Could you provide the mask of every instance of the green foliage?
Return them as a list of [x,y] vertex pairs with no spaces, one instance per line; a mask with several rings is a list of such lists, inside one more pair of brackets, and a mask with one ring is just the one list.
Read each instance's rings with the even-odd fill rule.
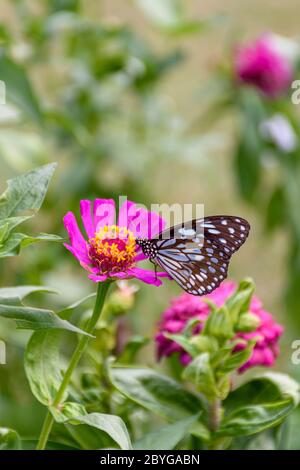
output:
[[34,215],[39,210],[43,202],[51,179],[57,165],[55,163],[49,164],[12,179],[7,182],[7,190],[0,196],[0,219],[6,219],[15,216],[25,211],[31,211]]
[[0,429],[0,450],[19,450],[20,448],[20,438],[17,433],[17,432],[11,429],[2,427]]
[[201,332],[197,335],[190,336],[190,328],[185,328],[184,335],[172,334],[166,334],[166,337],[178,343],[193,359],[184,370],[182,375],[183,379],[193,383],[197,391],[205,395],[209,400],[222,399],[226,398],[229,392],[229,374],[243,365],[251,355],[256,341],[249,341],[240,352],[235,351],[236,344],[244,343],[242,339],[236,339],[236,333],[247,331],[254,331],[258,325],[257,317],[249,313],[248,310],[254,289],[253,281],[247,279],[241,282],[236,291],[229,297],[224,306],[217,308],[212,302],[208,301],[211,310],[210,314],[204,323]]
[[[21,248],[40,241],[62,241],[59,236],[42,233],[36,236],[31,236],[21,233],[14,232],[15,227],[29,219],[38,212],[44,200],[49,184],[57,164],[52,163],[38,168],[8,181],[8,186],[6,190],[0,197],[0,258],[3,258],[16,255],[20,252]],[[22,215],[25,211],[29,215]]]
[[[239,193],[243,199],[257,209],[270,236],[271,231],[283,229],[288,238],[287,249],[287,278],[285,296],[287,310],[294,323],[299,326],[299,310],[300,304],[298,292],[300,265],[299,259],[300,247],[300,230],[298,204],[300,194],[299,190],[300,172],[300,129],[297,109],[288,95],[271,99],[265,96],[255,87],[248,86],[244,84],[237,86],[236,78],[231,71],[220,69],[217,81],[221,86],[214,96],[214,110],[226,112],[233,112],[236,117],[236,132],[234,158],[234,168]],[[273,118],[284,121],[281,125],[274,126],[273,131],[264,132],[264,126],[269,125]],[[224,93],[225,89],[227,93],[224,100]]]
[[126,396],[141,406],[149,410],[173,421],[177,419],[181,419],[196,414],[202,407],[202,402],[193,394],[188,392],[177,382],[169,378],[150,369],[139,368],[117,367],[110,368],[110,375],[112,382],[116,388]]
[[166,425],[144,436],[136,442],[134,443],[133,448],[136,450],[170,450],[174,449],[183,438],[188,434],[196,420],[198,419],[198,415],[180,420],[173,424]]
[[0,52],[0,73],[1,79],[7,84],[6,89],[8,99],[13,103],[31,120],[41,126],[43,125],[43,115],[37,98],[26,73],[23,67],[14,61],[6,54],[5,50],[1,49]]
[[0,297],[0,317],[14,320],[18,328],[23,329],[41,330],[42,329],[59,329],[66,330],[77,333],[86,334],[84,331],[78,328],[67,321],[62,319],[54,312],[50,310],[33,307],[28,307],[23,304],[19,297],[4,297]]
[[250,435],[261,432],[271,427],[275,427],[283,421],[299,403],[300,397],[300,391],[299,384],[288,376],[279,373],[271,372],[257,376],[252,380],[241,386],[231,393],[224,404],[228,414],[224,418],[218,431],[216,436],[235,436]]
[[191,34],[199,32],[209,24],[208,21],[204,21],[199,19],[188,19],[186,14],[184,1],[180,0],[136,0],[137,4],[152,22],[163,31],[169,34],[176,35]]
[[[223,141],[211,126],[227,110],[236,114],[233,159],[237,185],[242,199],[259,211],[269,232],[284,228],[288,238],[288,281],[287,298],[288,312],[299,324],[300,234],[298,202],[300,198],[299,146],[300,126],[289,99],[267,100],[252,88],[239,86],[228,68],[220,69],[216,80],[210,77],[210,86],[197,100],[182,74],[172,73],[188,59],[197,57],[197,71],[201,48],[197,34],[218,23],[220,15],[205,19],[193,13],[191,5],[181,0],[136,0],[127,4],[131,24],[122,23],[123,7],[115,16],[106,14],[106,9],[116,11],[114,5],[86,5],[79,0],[50,0],[38,6],[22,0],[3,8],[5,23],[0,24],[0,79],[6,83],[7,106],[1,107],[0,132],[1,185],[14,173],[21,175],[8,180],[7,190],[0,196],[0,260],[1,266],[0,317],[13,320],[20,329],[33,329],[30,339],[27,331],[16,331],[12,322],[1,321],[1,337],[8,346],[8,363],[1,370],[0,423],[0,450],[43,447],[47,443],[47,449],[210,449],[299,448],[296,429],[299,424],[299,385],[287,375],[273,372],[257,375],[242,383],[235,373],[251,357],[257,338],[247,342],[236,337],[240,334],[256,331],[258,319],[248,311],[255,285],[247,278],[221,308],[208,302],[211,311],[199,334],[194,334],[200,320],[191,320],[180,334],[169,334],[165,336],[178,343],[192,358],[185,368],[178,362],[172,371],[164,367],[151,368],[151,341],[148,336],[157,306],[164,303],[164,294],[149,299],[141,288],[141,300],[135,307],[133,298],[122,299],[117,290],[109,296],[93,331],[89,327],[96,296],[80,270],[75,272],[70,256],[62,248],[62,217],[68,210],[78,210],[79,199],[127,195],[131,199],[146,203],[166,200],[166,190],[157,188],[166,175],[177,182],[176,199],[182,203],[188,191],[191,201],[197,201],[204,194],[215,213],[220,204],[213,160],[207,158],[211,146],[223,152]],[[261,133],[262,124],[276,113],[288,118],[298,142],[294,150],[286,152]],[[199,109],[205,109],[207,99],[218,101],[199,133],[192,122]],[[60,163],[41,215],[34,218],[44,202],[55,168],[54,158]],[[46,409],[49,435],[38,435]],[[81,353],[70,376],[67,370],[79,346]],[[59,296],[49,298],[48,282],[59,287]],[[252,247],[259,251],[258,230],[253,227]],[[197,188],[187,186],[189,177],[196,177],[201,164]],[[29,249],[22,248],[41,241],[56,242]],[[168,202],[174,198],[172,185],[166,184]],[[210,192],[199,190],[207,179]],[[143,28],[134,29],[143,14]],[[24,353],[25,374],[20,365]],[[27,305],[27,296],[34,294],[31,303]],[[124,320],[123,315],[132,310],[133,314]]]
[[183,376],[184,379],[190,381],[194,384],[196,389],[200,392],[204,393],[208,398],[212,397],[213,398],[219,394],[215,380],[214,374],[211,366],[210,361],[209,353],[203,353],[197,356],[187,367],[184,371]]
[[24,365],[32,393],[43,405],[50,406],[54,399],[62,379],[62,375],[58,365],[60,364],[59,347],[61,336],[59,331],[48,330],[44,331],[38,331],[33,334],[26,348]]
[[87,413],[83,406],[77,403],[65,402],[63,406],[62,405],[58,411],[56,408],[50,408],[56,421],[62,423],[69,423],[73,426],[81,425],[85,424],[91,427],[104,432],[110,436],[119,446],[122,450],[128,450],[132,448],[130,438],[123,420],[117,416],[100,413]]

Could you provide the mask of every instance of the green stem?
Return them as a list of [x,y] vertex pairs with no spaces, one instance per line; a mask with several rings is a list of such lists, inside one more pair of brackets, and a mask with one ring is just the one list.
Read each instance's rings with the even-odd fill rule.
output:
[[[218,399],[213,400],[209,405],[208,413],[209,417],[209,428],[212,433],[212,436],[218,429],[220,424],[221,418],[222,409],[221,406],[221,401]],[[215,438],[213,435],[208,447],[209,450],[217,450],[222,449],[223,442],[223,438]]]
[[212,432],[215,432],[218,428],[220,423],[221,413],[221,404],[220,400],[216,399],[210,403],[209,408],[209,427]]
[[[61,384],[54,399],[52,406],[59,409],[64,396],[71,379],[72,375],[80,360],[90,340],[90,336],[83,335],[80,338],[76,348],[72,356],[68,367],[65,373]],[[101,314],[108,289],[111,282],[109,281],[98,284],[97,295],[92,315],[87,325],[86,332],[92,335]],[[48,410],[41,432],[38,444],[37,445],[36,450],[44,450],[48,440],[54,421],[52,415]]]

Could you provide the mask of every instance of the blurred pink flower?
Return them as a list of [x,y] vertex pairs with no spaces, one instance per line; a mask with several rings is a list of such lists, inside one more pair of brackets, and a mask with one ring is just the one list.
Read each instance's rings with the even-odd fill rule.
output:
[[94,201],[80,200],[80,207],[82,223],[88,239],[85,239],[77,223],[75,215],[69,211],[64,218],[64,224],[70,239],[70,244],[65,244],[66,248],[77,258],[83,268],[89,272],[89,278],[95,282],[102,282],[109,278],[118,279],[136,278],[146,283],[158,286],[162,283],[159,277],[167,277],[166,272],[159,272],[155,274],[153,270],[139,268],[136,264],[146,258],[135,240],[139,237],[144,238],[152,238],[164,228],[165,222],[158,214],[150,212],[143,208],[138,208],[134,202],[126,201],[120,206],[117,223],[115,226],[116,215],[115,202],[111,199],[95,199]]
[[235,57],[235,65],[236,73],[241,81],[253,85],[262,91],[266,95],[270,97],[275,97],[286,91],[291,83],[293,75],[293,66],[291,61],[279,48],[272,34],[264,34],[254,42],[245,46],[241,46],[237,49]]
[[[190,319],[195,318],[205,321],[210,312],[210,308],[204,300],[209,299],[218,307],[222,306],[228,298],[235,291],[236,287],[235,282],[225,281],[210,294],[202,297],[198,297],[185,293],[172,300],[171,305],[163,314],[159,327],[159,331],[156,338],[158,358],[165,356],[169,356],[175,353],[179,353],[181,364],[186,365],[190,362],[191,358],[178,344],[164,336],[164,333],[170,333],[174,334],[181,333]],[[259,366],[272,366],[279,353],[278,341],[283,332],[283,327],[275,322],[271,314],[264,310],[261,301],[255,296],[251,299],[250,312],[258,317],[260,323],[257,329],[250,333],[238,333],[237,337],[241,338],[246,341],[254,338],[258,338],[251,357],[238,371],[243,372],[250,367]],[[204,325],[201,322],[194,330],[195,334],[199,333]],[[236,346],[235,351],[240,350],[246,347],[245,343],[241,343]]]

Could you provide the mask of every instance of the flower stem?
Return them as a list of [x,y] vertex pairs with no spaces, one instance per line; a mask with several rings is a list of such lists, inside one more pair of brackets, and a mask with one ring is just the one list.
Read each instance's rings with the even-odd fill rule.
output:
[[220,400],[216,399],[214,401],[210,403],[209,408],[209,427],[212,432],[215,432],[218,428],[220,423],[221,413],[221,404]]
[[221,418],[222,409],[221,406],[221,401],[218,399],[213,400],[209,405],[208,413],[209,419],[209,428],[212,433],[212,438],[208,446],[209,451],[210,450],[217,450],[222,449],[223,441],[223,439],[218,438],[214,437],[214,433],[218,430],[220,424]]
[[[72,375],[80,360],[90,340],[90,336],[82,335],[79,340],[76,348],[72,356],[68,367],[64,375],[63,379],[52,404],[52,407],[59,408],[71,379]],[[111,281],[106,281],[98,284],[97,295],[92,315],[87,325],[86,332],[92,335],[103,308],[105,300]],[[54,421],[52,414],[48,410],[40,435],[36,450],[44,450],[46,446]]]

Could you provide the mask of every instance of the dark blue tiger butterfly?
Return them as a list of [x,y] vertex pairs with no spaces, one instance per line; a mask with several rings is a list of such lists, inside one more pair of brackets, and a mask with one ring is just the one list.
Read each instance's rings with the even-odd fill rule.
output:
[[249,233],[250,227],[249,223],[241,217],[221,215],[195,219],[187,223],[177,225],[161,232],[155,239],[136,239],[143,252],[150,260],[162,268],[188,293],[200,296],[212,292],[227,276],[227,272],[230,259],[233,253],[238,250],[245,241]]

